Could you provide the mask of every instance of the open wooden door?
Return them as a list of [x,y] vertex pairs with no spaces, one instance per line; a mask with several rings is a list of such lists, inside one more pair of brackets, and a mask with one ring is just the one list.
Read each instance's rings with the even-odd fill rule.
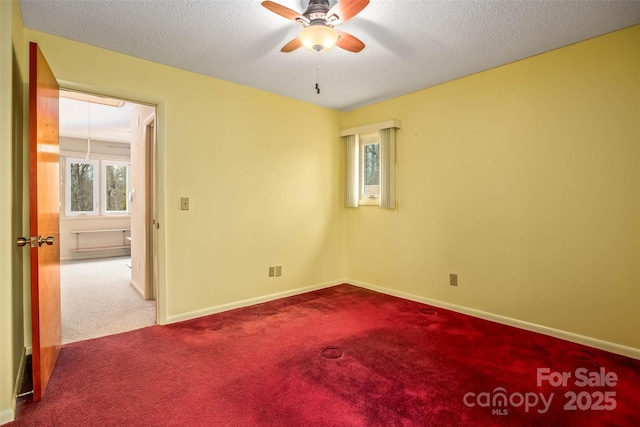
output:
[[45,390],[55,365],[62,343],[60,287],[59,214],[59,133],[58,129],[59,93],[59,86],[37,44],[30,42],[29,97],[30,218],[31,301],[32,313],[32,354],[34,401],[40,400]]

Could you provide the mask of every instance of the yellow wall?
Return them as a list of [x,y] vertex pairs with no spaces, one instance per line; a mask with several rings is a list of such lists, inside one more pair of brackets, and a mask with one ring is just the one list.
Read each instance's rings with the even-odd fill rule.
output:
[[[347,211],[347,277],[357,281],[628,346],[640,347],[640,25],[341,115],[341,129],[394,118],[403,120],[397,143],[397,182],[398,210],[392,213],[366,206]],[[459,273],[459,287],[449,287],[449,273]]]
[[[161,288],[160,297],[166,321],[221,305],[341,280],[345,273],[343,210],[341,206],[341,145],[337,133],[338,112],[256,90],[44,34],[26,29],[26,39],[39,44],[51,68],[63,87],[86,88],[108,94],[159,103],[158,141],[160,161]],[[283,265],[283,277],[267,278],[268,266]],[[180,197],[190,197],[191,211],[180,211]]]

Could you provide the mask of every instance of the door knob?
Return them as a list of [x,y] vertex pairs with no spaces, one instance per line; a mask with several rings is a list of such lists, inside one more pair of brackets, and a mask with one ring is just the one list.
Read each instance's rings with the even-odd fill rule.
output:
[[39,236],[38,238],[34,237],[29,238],[21,237],[17,238],[16,244],[20,247],[26,246],[28,243],[32,247],[41,246],[46,243],[48,245],[53,245],[55,239],[51,236],[46,238]]
[[54,237],[50,236],[51,237],[44,238],[41,236],[39,236],[38,239],[38,245],[41,246],[46,243],[48,245],[53,245],[54,241]]

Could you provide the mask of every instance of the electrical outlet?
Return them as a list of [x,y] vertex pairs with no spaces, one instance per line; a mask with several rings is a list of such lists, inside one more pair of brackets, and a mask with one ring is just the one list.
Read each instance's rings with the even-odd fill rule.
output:
[[456,274],[450,274],[450,286],[458,286],[458,275]]
[[189,198],[187,197],[182,197],[181,200],[181,210],[189,210]]
[[269,272],[268,276],[270,277],[274,277],[275,275],[275,267],[271,266],[269,268]]
[[276,270],[275,273],[277,277],[282,276],[282,266],[276,266],[275,269]]

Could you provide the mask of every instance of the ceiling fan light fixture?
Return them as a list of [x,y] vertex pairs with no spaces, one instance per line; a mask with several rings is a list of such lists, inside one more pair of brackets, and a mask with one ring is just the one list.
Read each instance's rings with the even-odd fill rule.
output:
[[335,45],[339,37],[337,31],[331,27],[323,24],[318,24],[316,25],[311,25],[306,27],[301,31],[299,36],[300,40],[305,47],[313,51],[322,52],[331,48]]

